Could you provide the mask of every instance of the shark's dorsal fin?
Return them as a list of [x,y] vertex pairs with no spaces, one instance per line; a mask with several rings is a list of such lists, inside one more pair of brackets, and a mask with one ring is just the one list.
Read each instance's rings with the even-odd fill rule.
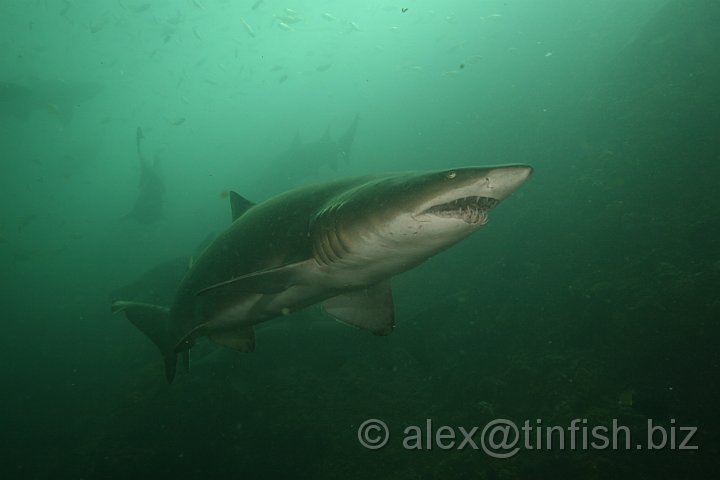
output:
[[331,131],[330,126],[327,126],[321,138],[321,142],[327,142],[331,141]]
[[343,153],[343,160],[347,161],[349,158],[354,139],[358,125],[359,120],[359,116],[357,113],[352,123],[345,133],[338,139],[339,150]]
[[256,204],[246,199],[234,191],[230,191],[229,194],[231,206],[232,216],[232,221],[236,220],[246,212],[246,211]]
[[377,335],[387,335],[391,333],[394,326],[394,305],[390,281],[388,280],[364,289],[351,291],[325,300],[322,304],[323,310],[334,318],[342,322],[371,332]]

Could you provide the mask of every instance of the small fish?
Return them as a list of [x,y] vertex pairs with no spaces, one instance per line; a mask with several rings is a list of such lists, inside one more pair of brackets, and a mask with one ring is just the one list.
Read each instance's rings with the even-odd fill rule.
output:
[[282,75],[279,79],[278,83],[279,82],[281,84],[285,82],[288,78],[288,75]]
[[301,21],[301,18],[297,17],[284,15],[280,16],[274,16],[281,22],[290,25],[298,22]]
[[54,103],[49,103],[45,105],[48,113],[53,115],[57,115],[59,116],[62,112],[61,108],[58,105]]
[[318,72],[322,72],[326,71],[332,67],[332,64],[325,64],[317,66],[315,70]]
[[254,31],[250,25],[241,17],[240,16],[240,20],[244,27],[247,33],[253,38],[256,36]]
[[283,22],[279,22],[278,25],[284,30],[289,31],[293,29],[287,24]]
[[107,22],[107,19],[103,19],[99,20],[95,20],[90,23],[90,30],[92,34],[94,34],[100,32],[105,26]]
[[141,4],[134,6],[129,7],[132,12],[137,13],[141,13],[146,11],[151,7],[151,3],[143,3],[145,4]]
[[182,15],[180,11],[176,9],[176,13],[174,17],[171,17],[166,20],[166,24],[167,23],[171,25],[177,25],[181,23],[182,21]]
[[486,19],[493,18],[502,18],[502,15],[500,14],[491,14],[483,18],[482,16],[478,17],[481,21],[485,21]]
[[202,40],[202,37],[199,32],[197,28],[198,27],[193,27],[193,29],[192,30],[195,36],[198,40]]
[[183,124],[186,120],[186,118],[185,117],[181,117],[171,121],[171,125],[175,126],[179,126]]
[[72,4],[69,0],[63,0],[64,6],[60,11],[59,14],[62,16],[64,16],[67,11],[71,8]]
[[349,24],[354,30],[359,31],[360,31],[360,28],[358,24],[352,21],[350,21]]
[[256,10],[263,2],[263,0],[258,0],[252,5],[251,9],[253,10]]
[[333,15],[329,13],[325,12],[327,13],[323,13],[322,16],[325,20],[332,21],[334,21],[338,19]]
[[25,228],[37,218],[35,214],[28,214],[30,215],[26,215],[18,217],[17,218],[17,224],[16,222],[17,230],[18,232],[22,232]]
[[221,199],[226,199],[229,195],[229,191],[225,190],[220,192],[219,197]]
[[193,0],[193,4],[198,8],[202,10],[204,7],[200,2],[199,0]]

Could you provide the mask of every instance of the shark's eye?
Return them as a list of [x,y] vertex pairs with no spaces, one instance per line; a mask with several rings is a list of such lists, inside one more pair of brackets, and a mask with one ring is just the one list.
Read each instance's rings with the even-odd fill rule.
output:
[[455,171],[451,171],[447,173],[446,176],[448,179],[452,179],[456,177],[457,173]]

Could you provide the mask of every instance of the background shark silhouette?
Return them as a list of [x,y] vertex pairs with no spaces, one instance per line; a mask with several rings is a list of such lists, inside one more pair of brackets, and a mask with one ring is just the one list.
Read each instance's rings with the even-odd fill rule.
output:
[[281,191],[298,186],[321,173],[335,172],[340,165],[349,161],[359,121],[359,116],[357,114],[347,129],[337,138],[332,138],[329,127],[318,141],[303,142],[298,132],[295,136],[290,147],[279,154],[269,161],[262,177],[273,179],[272,185],[275,191]]
[[98,83],[84,82],[44,81],[22,85],[10,82],[0,81],[0,116],[17,120],[24,120],[30,117],[34,112],[44,112],[57,118],[65,126],[71,119],[76,108],[81,104],[95,97],[103,87]]
[[138,222],[144,224],[152,224],[163,218],[163,205],[165,189],[164,184],[159,174],[159,161],[157,156],[151,164],[144,155],[142,151],[141,143],[144,138],[141,128],[138,127],[136,133],[136,143],[137,153],[140,164],[141,172],[138,195],[131,211],[124,216],[132,218]]

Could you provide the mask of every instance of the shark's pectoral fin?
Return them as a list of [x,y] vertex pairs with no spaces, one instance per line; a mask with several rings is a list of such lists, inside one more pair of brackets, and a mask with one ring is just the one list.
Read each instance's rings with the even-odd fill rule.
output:
[[166,376],[169,383],[172,383],[176,372],[177,356],[174,350],[175,339],[169,327],[170,313],[168,308],[150,304],[126,301],[113,301],[111,309],[113,313],[124,312],[129,321],[153,341],[160,351],[163,356],[165,364]]
[[222,346],[242,352],[252,352],[255,348],[255,336],[253,326],[234,329],[213,332],[208,336],[213,342]]
[[339,321],[367,330],[377,335],[387,335],[391,333],[394,326],[394,307],[391,286],[389,281],[385,281],[373,286],[360,290],[351,291],[325,300],[322,304],[324,311]]
[[306,275],[309,269],[313,268],[313,264],[314,260],[305,260],[300,262],[290,264],[270,269],[258,271],[207,287],[197,292],[199,296],[214,294],[248,293],[267,294],[275,294],[283,291],[291,286],[302,282]]

